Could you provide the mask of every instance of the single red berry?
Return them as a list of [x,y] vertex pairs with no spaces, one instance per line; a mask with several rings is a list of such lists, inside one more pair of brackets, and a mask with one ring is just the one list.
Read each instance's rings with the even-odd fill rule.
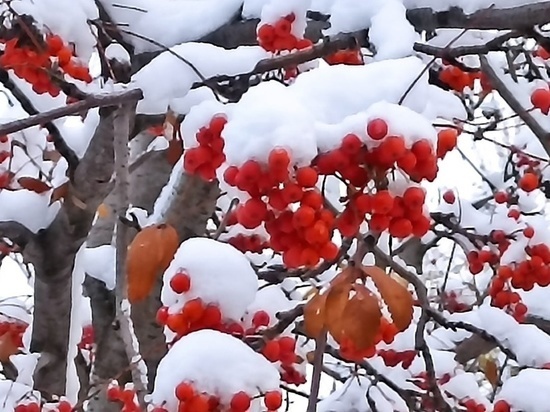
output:
[[187,273],[178,271],[171,279],[170,282],[170,286],[175,293],[181,294],[189,291],[191,285],[191,281],[189,276]]
[[523,231],[524,236],[528,238],[532,238],[533,237],[535,232],[534,233],[534,228],[530,226],[527,226]]
[[388,133],[388,126],[385,120],[377,118],[370,121],[367,125],[367,134],[374,140],[380,140],[384,138]]
[[182,401],[186,401],[192,399],[195,395],[195,391],[192,385],[186,382],[179,383],[175,390],[175,394],[178,400]]
[[268,326],[270,321],[270,316],[266,311],[260,310],[255,313],[252,320],[253,325],[257,328],[260,327],[264,326]]
[[502,204],[507,202],[508,200],[508,195],[506,192],[502,191],[499,191],[495,193],[494,196],[496,203]]
[[537,176],[533,173],[528,172],[523,175],[520,179],[518,185],[520,188],[526,192],[530,192],[538,188],[539,184],[539,180]]
[[531,96],[531,102],[534,107],[540,109],[542,113],[546,115],[550,112],[550,91],[546,89],[540,88],[534,91]]
[[121,399],[122,392],[120,387],[118,386],[112,386],[107,389],[107,399],[112,402],[113,401],[117,401]]
[[242,391],[233,395],[230,405],[231,407],[231,412],[246,412],[250,408],[251,402],[251,398],[246,392]]
[[454,204],[456,200],[456,198],[454,192],[450,190],[447,190],[443,195],[443,199],[446,203],[450,204]]
[[281,407],[282,403],[282,393],[279,391],[270,391],[265,394],[264,401],[266,407],[270,410],[276,410]]
[[510,412],[511,410],[510,405],[504,400],[498,400],[494,405],[493,412]]

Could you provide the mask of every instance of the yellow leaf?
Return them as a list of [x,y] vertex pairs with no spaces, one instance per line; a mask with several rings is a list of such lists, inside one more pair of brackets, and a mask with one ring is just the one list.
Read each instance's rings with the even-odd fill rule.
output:
[[105,203],[101,203],[97,209],[97,214],[99,218],[107,218],[110,214],[110,208]]

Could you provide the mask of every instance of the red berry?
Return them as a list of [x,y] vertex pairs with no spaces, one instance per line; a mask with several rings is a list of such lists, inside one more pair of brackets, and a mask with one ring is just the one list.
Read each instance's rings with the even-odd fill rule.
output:
[[163,326],[167,324],[166,323],[168,319],[169,314],[168,311],[169,308],[165,306],[162,306],[162,307],[158,309],[156,316],[156,320],[158,324]]
[[264,401],[266,407],[270,410],[276,410],[281,407],[282,403],[282,393],[279,391],[270,391],[265,394]]
[[546,115],[549,113],[550,107],[550,91],[546,89],[540,88],[534,91],[531,96],[531,102],[535,108],[541,109],[539,110]]
[[380,140],[384,138],[388,133],[388,126],[385,120],[377,118],[370,121],[367,125],[367,133],[372,139],[376,140]]
[[511,410],[510,405],[504,400],[498,400],[494,405],[493,412],[510,412]]
[[262,351],[262,354],[271,362],[275,362],[279,360],[280,354],[280,346],[278,342],[273,340],[271,340],[266,343]]
[[184,382],[183,382],[179,384],[178,385],[175,390],[175,394],[178,400],[183,401],[187,401],[191,399],[195,396],[195,391],[192,385],[188,383]]
[[191,284],[190,278],[188,274],[184,272],[178,272],[170,279],[170,286],[175,293],[181,294],[189,291]]
[[508,194],[505,192],[501,191],[494,193],[494,196],[496,203],[502,204],[507,202],[508,200]]
[[58,411],[59,412],[70,412],[74,409],[73,408],[69,402],[65,401],[60,401],[57,407]]
[[280,170],[281,169],[287,169],[290,164],[290,157],[288,153],[285,149],[275,148],[270,151],[268,158],[268,165],[270,169]]
[[523,231],[524,236],[528,238],[532,238],[534,235],[534,228],[529,226],[530,227],[526,227]]
[[296,180],[299,186],[306,188],[310,188],[316,185],[318,179],[318,175],[316,171],[311,167],[301,167],[296,172]]
[[107,399],[110,401],[117,401],[121,399],[122,393],[121,388],[118,386],[112,386],[107,389]]
[[530,192],[538,188],[539,184],[539,180],[537,176],[533,173],[528,172],[523,175],[520,179],[518,185],[520,188],[526,192]]
[[246,392],[242,391],[233,395],[230,405],[231,407],[231,412],[246,412],[250,408],[251,400],[250,396]]
[[266,311],[260,310],[255,313],[252,320],[253,325],[257,328],[260,327],[264,326],[268,326],[270,321],[270,316]]
[[281,352],[294,352],[296,347],[296,341],[294,338],[287,336],[283,336],[278,340]]
[[443,195],[443,199],[446,203],[450,204],[454,204],[456,200],[456,198],[454,192],[450,190],[447,190]]

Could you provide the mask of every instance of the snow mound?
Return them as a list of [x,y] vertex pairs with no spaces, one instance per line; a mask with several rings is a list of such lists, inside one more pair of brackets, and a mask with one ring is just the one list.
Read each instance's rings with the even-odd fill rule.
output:
[[511,405],[513,410],[523,410],[533,412],[542,412],[547,410],[550,403],[550,370],[544,370],[526,369],[519,372],[517,376],[512,377],[505,381],[500,392],[495,400],[505,399]]
[[106,287],[110,290],[114,289],[116,284],[115,273],[115,248],[111,245],[104,245],[94,248],[86,248],[83,254],[83,264],[85,273],[92,277],[105,283]]
[[[280,287],[276,285],[270,285],[259,290],[253,303],[247,308],[247,312],[244,318],[245,325],[249,328],[252,324],[252,319],[255,313],[262,310],[269,314],[270,318],[269,326],[273,326],[278,322],[276,316],[277,313],[287,311],[296,306],[296,302],[289,300]],[[288,330],[292,328],[291,326]]]
[[[162,53],[145,66],[133,76],[132,83],[143,91],[144,99],[159,103],[164,101],[166,107],[170,99],[182,98],[189,92],[193,84],[202,80],[200,76],[207,78],[223,74],[230,76],[250,72],[259,61],[268,57],[267,52],[258,46],[243,46],[229,50],[205,43],[185,43],[172,47],[171,52],[167,51]],[[194,68],[185,62],[182,58],[191,63]]]
[[[164,283],[161,297],[164,305],[170,307],[170,313],[180,310],[187,301],[197,298],[201,298],[203,302],[217,304],[224,316],[233,320],[240,320],[245,313],[246,309],[254,300],[258,286],[257,277],[246,256],[232,246],[228,244],[205,238],[192,238],[182,243],[176,253],[172,262],[164,274]],[[172,278],[179,270],[183,270],[189,275],[191,282],[191,289],[183,295],[176,294],[169,285]]]
[[152,395],[153,403],[159,405],[167,402],[163,406],[169,410],[176,410],[178,402],[173,391],[179,383],[185,382],[192,383],[198,391],[203,391],[211,395],[219,396],[222,404],[228,404],[233,394],[243,391],[253,396],[273,390],[277,390],[279,386],[279,373],[272,364],[241,341],[229,335],[210,330],[203,330],[187,335],[178,341],[161,361],[158,368],[154,391]]
[[[153,43],[161,44],[166,47],[171,47],[180,43],[194,41],[203,37],[229,22],[237,13],[242,4],[242,0],[225,0],[221,2],[217,0],[157,0],[153,1],[147,0],[108,0],[102,2],[115,22],[128,25],[123,27],[125,37],[135,48],[137,53],[160,50],[158,46]],[[148,41],[142,38],[150,39],[154,42]],[[135,33],[135,36],[128,33]]]

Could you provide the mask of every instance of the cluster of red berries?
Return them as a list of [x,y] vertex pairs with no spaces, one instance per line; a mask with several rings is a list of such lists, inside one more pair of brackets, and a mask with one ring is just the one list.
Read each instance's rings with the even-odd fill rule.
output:
[[390,367],[394,367],[401,364],[404,369],[408,369],[412,364],[418,353],[414,350],[408,350],[399,352],[392,349],[388,350],[382,349],[378,351],[378,355],[383,359],[385,365]]
[[22,338],[24,333],[28,326],[29,325],[23,322],[19,321],[12,320],[14,321],[6,321],[0,322],[0,336],[4,336],[4,335],[8,334],[13,344],[17,347],[22,347],[23,345]]
[[0,66],[6,69],[12,69],[17,76],[25,80],[31,84],[34,91],[38,94],[48,93],[54,97],[58,96],[61,90],[51,81],[51,74],[58,69],[73,78],[89,83],[93,80],[87,68],[79,64],[73,59],[74,54],[70,47],[66,46],[61,38],[56,35],[47,35],[43,45],[37,45],[34,47],[21,45],[18,39],[14,39],[6,41],[3,55],[0,58]]
[[442,295],[443,304],[445,309],[446,310],[451,313],[462,313],[471,310],[470,306],[464,303],[457,300],[457,295],[455,291],[448,292],[450,293],[444,292]]
[[375,337],[373,346],[361,350],[356,347],[353,341],[346,339],[342,340],[339,350],[341,357],[351,362],[361,361],[365,358],[370,358],[376,355],[377,351],[375,346],[382,341],[387,344],[390,344],[394,341],[395,337],[399,331],[398,330],[394,323],[388,321],[388,320],[382,316],[380,326]]
[[214,116],[206,127],[203,127],[197,132],[196,137],[199,146],[188,149],[184,152],[184,170],[191,174],[197,174],[203,179],[207,181],[213,181],[216,177],[216,170],[222,165],[226,158],[223,151],[225,144],[221,134],[227,122],[226,118],[222,116]]
[[465,72],[459,68],[451,65],[452,66],[445,66],[439,73],[439,78],[442,82],[446,84],[454,90],[458,92],[462,92],[467,87],[473,89],[475,80],[479,78],[479,72]]
[[543,114],[548,115],[550,108],[550,91],[546,88],[539,88],[534,90],[531,96],[531,102],[535,108],[539,109]]
[[93,347],[95,340],[95,336],[94,329],[92,325],[87,325],[83,328],[82,337],[80,342],[77,347],[81,350],[86,350],[90,351],[94,348]]
[[[247,252],[258,253],[262,253],[264,249],[269,248],[269,242],[267,242],[257,235],[249,235],[239,234],[226,241],[230,244],[243,253]],[[236,219],[233,223],[237,223]]]
[[107,391],[107,398],[110,402],[114,402],[121,403],[123,406],[120,412],[141,412],[141,409],[137,401],[136,394],[135,390],[131,389],[125,389],[121,388],[118,384],[110,385]]
[[257,33],[259,45],[266,50],[273,53],[284,51],[289,51],[297,49],[300,50],[311,47],[312,43],[309,39],[297,38],[292,32],[292,25],[297,17],[292,13],[281,18],[274,24],[264,24],[259,27]]
[[478,403],[476,400],[472,399],[465,399],[467,400],[460,401],[459,404],[466,408],[466,412],[486,412],[486,408],[485,405]]
[[[324,198],[315,187],[319,177],[317,171],[311,167],[296,168],[290,175],[291,160],[287,150],[276,148],[269,153],[267,164],[262,164],[254,160],[248,160],[241,167],[231,166],[224,172],[224,179],[229,185],[247,193],[252,197],[235,210],[236,221],[247,229],[255,229],[265,222],[265,227],[270,236],[270,245],[276,252],[281,252],[286,266],[293,268],[302,266],[313,267],[322,259],[332,260],[337,256],[338,248],[331,240],[334,221],[334,214],[324,207]],[[299,204],[296,210],[291,210],[290,206]]]
[[499,261],[499,254],[498,254],[491,250],[485,249],[480,250],[473,250],[467,253],[466,257],[467,259],[469,270],[474,275],[478,274],[482,272],[486,264],[492,266],[496,265]]
[[[253,399],[250,395],[243,391],[238,392],[233,395],[228,405],[222,405],[218,396],[212,395],[204,392],[198,391],[192,383],[186,382],[182,382],[175,388],[175,395],[179,402],[178,411],[183,412],[216,412],[222,410],[227,410],[231,412],[246,412],[250,409]],[[280,391],[269,391],[263,394],[264,400],[264,404],[269,412],[278,410],[282,404],[282,395]],[[165,408],[156,408],[153,412],[158,412],[165,411]]]
[[408,187],[402,197],[392,195],[388,190],[380,190],[373,195],[359,193],[352,197],[345,210],[339,217],[336,224],[341,233],[345,236],[353,236],[358,230],[366,214],[370,214],[369,225],[371,230],[380,233],[386,230],[393,236],[397,238],[405,238],[411,235],[421,237],[427,233],[430,227],[430,220],[424,214],[425,193],[420,187]]
[[272,363],[278,362],[280,361],[283,366],[290,366],[296,362],[296,355],[295,351],[296,347],[296,342],[294,338],[286,336],[283,336],[276,339],[271,340],[266,343],[262,350],[262,354]]
[[352,49],[350,50],[341,50],[334,53],[326,57],[325,56],[325,60],[328,64],[333,65],[343,64],[348,65],[363,65],[364,63],[363,56],[360,49]]
[[[32,402],[18,405],[14,408],[14,412],[39,412],[42,410],[40,404],[36,402]],[[69,402],[65,401],[60,401],[54,409],[49,408],[48,411],[51,412],[73,412],[74,410],[73,406]]]

